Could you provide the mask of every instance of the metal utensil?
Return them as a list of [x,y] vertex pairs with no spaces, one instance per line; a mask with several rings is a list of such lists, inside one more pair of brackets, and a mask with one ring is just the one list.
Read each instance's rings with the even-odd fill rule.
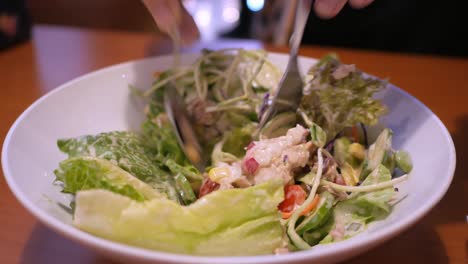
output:
[[[276,94],[270,105],[262,117],[260,123],[262,128],[269,119],[278,113],[290,110],[296,110],[299,104],[302,93],[303,85],[302,78],[298,68],[297,56],[299,47],[310,10],[314,0],[299,0],[296,7],[294,31],[290,41],[291,50],[290,51],[290,56],[286,71],[283,76]],[[164,101],[165,110],[169,119],[173,126],[179,144],[187,157],[198,170],[204,171],[206,165],[206,161],[202,152],[202,148],[193,129],[192,121],[189,115],[183,98],[178,92],[174,83],[171,83],[165,88]]]
[[276,94],[271,101],[267,109],[261,117],[259,128],[260,129],[270,120],[279,113],[289,111],[296,111],[299,105],[302,95],[303,86],[304,86],[300,71],[298,64],[298,51],[302,38],[307,19],[314,1],[306,0],[297,1],[295,16],[294,30],[290,40],[290,55],[286,70],[279,84]]
[[172,124],[179,144],[186,156],[196,168],[203,172],[205,168],[206,162],[203,155],[201,146],[193,129],[192,121],[186,109],[187,109],[183,98],[178,92],[174,83],[169,83],[164,90],[164,105],[168,118]]

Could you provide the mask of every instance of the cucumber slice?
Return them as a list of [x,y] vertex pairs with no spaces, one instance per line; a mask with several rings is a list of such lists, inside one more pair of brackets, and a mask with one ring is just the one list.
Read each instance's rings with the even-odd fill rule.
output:
[[413,166],[411,158],[408,152],[404,151],[397,151],[395,154],[395,158],[396,166],[401,169],[404,173],[408,173],[412,170]]
[[333,215],[333,211],[331,211],[330,215],[324,225],[315,230],[310,231],[306,232],[302,235],[302,237],[306,243],[307,242],[310,246],[313,246],[317,244],[322,241],[322,239],[326,238],[327,236],[330,232],[335,224],[335,220]]
[[305,218],[301,223],[296,229],[298,234],[303,234],[303,233],[317,228],[324,224],[328,219],[330,215],[331,209],[335,200],[333,195],[328,192],[325,192],[320,195],[320,200],[319,204],[314,212]]
[[390,172],[393,172],[395,168],[396,164],[395,159],[395,153],[391,150],[387,150],[385,153],[382,163],[386,168],[388,168]]

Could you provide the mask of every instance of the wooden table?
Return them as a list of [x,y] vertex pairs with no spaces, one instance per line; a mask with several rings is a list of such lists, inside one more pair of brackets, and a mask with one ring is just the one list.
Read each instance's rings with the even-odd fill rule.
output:
[[[350,261],[356,263],[468,263],[468,164],[468,59],[463,59],[351,50],[317,47],[304,47],[300,50],[302,55],[318,57],[332,51],[338,53],[344,62],[353,63],[365,71],[381,77],[389,77],[394,84],[403,88],[418,98],[435,112],[449,129],[457,148],[457,168],[453,182],[448,192],[441,202],[421,221],[398,237],[375,249]],[[92,31],[46,26],[35,26],[32,41],[0,53],[0,138],[2,143],[9,128],[22,111],[40,96],[50,91],[60,84],[85,73],[113,64],[136,59],[168,51],[167,41],[146,34],[99,31]],[[9,190],[3,177],[0,178],[0,263],[108,263],[111,262],[85,248],[60,236],[39,223],[18,203]],[[286,48],[268,48],[275,51],[286,51]]]

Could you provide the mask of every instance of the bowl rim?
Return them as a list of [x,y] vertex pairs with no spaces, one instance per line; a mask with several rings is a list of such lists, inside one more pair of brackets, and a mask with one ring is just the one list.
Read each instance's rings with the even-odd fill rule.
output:
[[[444,176],[446,181],[441,183],[438,188],[425,203],[410,215],[399,219],[397,223],[371,233],[366,234],[366,239],[358,236],[331,245],[319,245],[323,248],[319,254],[315,254],[313,249],[309,250],[294,252],[290,254],[278,255],[242,256],[229,256],[225,257],[215,256],[200,256],[170,253],[137,247],[109,240],[95,236],[63,222],[55,218],[29,200],[15,181],[8,162],[8,154],[12,137],[18,126],[28,114],[49,97],[86,79],[111,71],[134,64],[163,59],[168,59],[172,55],[163,55],[119,63],[82,75],[63,84],[43,95],[36,100],[19,115],[10,128],[3,143],[1,163],[6,181],[11,191],[22,206],[42,223],[56,232],[83,245],[106,253],[115,252],[126,257],[148,261],[161,261],[177,263],[279,263],[304,260],[310,258],[320,259],[330,257],[336,254],[345,254],[352,255],[356,249],[370,248],[378,245],[406,230],[417,222],[434,207],[435,207],[446,193],[453,179],[456,165],[456,153],[453,140],[448,130],[436,114],[415,97],[393,84],[389,84],[387,89],[393,89],[416,104],[428,114],[436,123],[443,135],[449,151],[448,162],[448,168]],[[287,53],[268,52],[268,56],[287,57]],[[300,56],[301,60],[315,63],[318,59],[310,57]],[[199,53],[181,54],[182,57],[199,56]]]

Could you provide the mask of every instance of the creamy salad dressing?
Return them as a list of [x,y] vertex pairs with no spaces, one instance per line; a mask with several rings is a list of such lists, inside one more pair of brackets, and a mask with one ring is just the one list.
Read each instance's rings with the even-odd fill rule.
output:
[[293,170],[295,169],[304,167],[308,162],[311,150],[313,145],[305,140],[309,131],[300,125],[297,126],[288,130],[286,135],[275,138],[255,141],[252,148],[248,149],[243,161],[244,163],[248,160],[253,158],[258,162],[259,168],[254,174],[248,176],[249,180],[254,184],[259,184],[274,179],[281,179],[285,185],[293,180]]

